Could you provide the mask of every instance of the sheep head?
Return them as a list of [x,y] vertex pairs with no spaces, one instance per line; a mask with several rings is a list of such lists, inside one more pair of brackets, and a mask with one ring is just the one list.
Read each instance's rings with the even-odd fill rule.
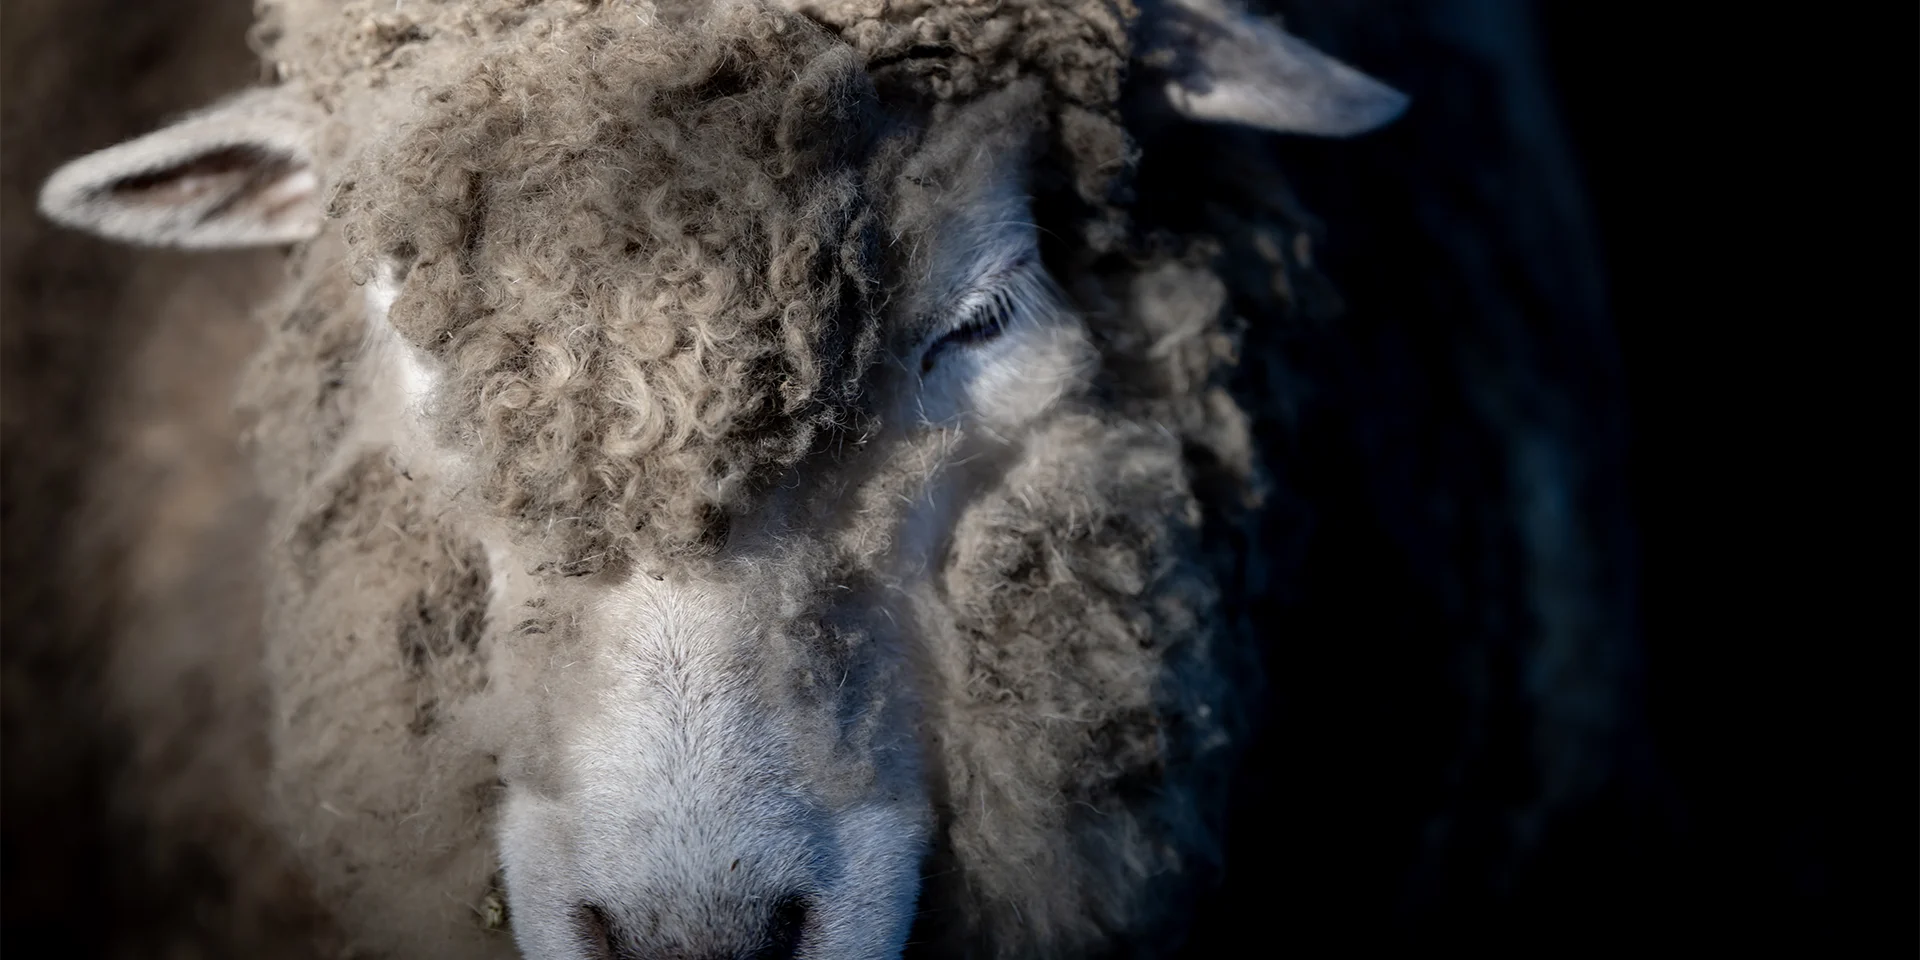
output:
[[[899,955],[917,919],[956,948],[1060,956],[1179,926],[1179,905],[1217,858],[1218,773],[1233,755],[1243,656],[1221,623],[1183,436],[1114,394],[1159,389],[1185,404],[1231,403],[1178,378],[1117,384],[1115,371],[1161,364],[1177,339],[1153,291],[1186,268],[1126,269],[1121,81],[1131,58],[1176,115],[1297,132],[1349,135],[1392,118],[1399,96],[1264,23],[1200,0],[1135,14],[1128,6],[811,4],[794,11],[743,3],[686,15],[623,4],[440,3],[404,23],[349,6],[268,6],[286,81],[65,167],[41,195],[48,216],[125,241],[203,247],[301,243],[294,287],[262,369],[320,383],[310,345],[353,328],[364,342],[333,398],[342,422],[328,424],[296,384],[261,387],[260,470],[292,526],[376,532],[317,520],[372,507],[338,492],[376,473],[408,510],[485,555],[484,627],[470,645],[485,665],[436,736],[496,760],[502,784],[494,827],[518,945],[536,957],[886,957]],[[321,610],[270,643],[357,643],[346,612]],[[287,579],[295,595],[384,573],[332,560]],[[1187,337],[1216,323],[1220,301],[1199,297],[1178,322]]]

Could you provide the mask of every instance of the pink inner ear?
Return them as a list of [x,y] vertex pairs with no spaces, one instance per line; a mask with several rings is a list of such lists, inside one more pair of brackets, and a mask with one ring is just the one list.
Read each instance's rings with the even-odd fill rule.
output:
[[169,167],[118,179],[105,190],[124,201],[171,206],[183,205],[212,195],[224,195],[238,199],[254,189],[280,183],[264,198],[272,205],[269,214],[278,213],[304,195],[304,191],[292,188],[291,181],[298,181],[299,164],[293,157],[253,145],[235,145],[214,150]]
[[302,170],[284,176],[261,193],[257,201],[262,218],[268,220],[278,220],[289,210],[310,200],[318,187],[318,179],[310,170]]

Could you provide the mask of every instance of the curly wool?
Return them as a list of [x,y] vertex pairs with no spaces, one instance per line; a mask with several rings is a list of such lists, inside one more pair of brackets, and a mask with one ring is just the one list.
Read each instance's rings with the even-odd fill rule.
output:
[[938,916],[943,940],[986,945],[967,956],[1074,956],[1112,946],[1108,939],[1121,930],[1141,956],[1177,943],[1198,878],[1217,865],[1220,791],[1245,721],[1234,689],[1249,665],[1220,620],[1218,589],[1197,556],[1203,508],[1188,488],[1180,444],[1147,424],[1068,414],[1031,439],[1029,456],[960,521],[942,583],[953,617],[953,635],[940,644],[946,686],[939,766],[947,773],[946,856],[961,869],[930,869],[930,901],[962,905]]
[[492,50],[463,77],[431,93],[420,120],[362,158],[339,184],[335,208],[361,270],[384,258],[412,268],[389,317],[395,329],[434,360],[442,380],[435,413],[442,441],[479,455],[473,494],[527,535],[552,529],[553,560],[576,568],[645,553],[685,555],[724,536],[724,513],[747,507],[754,489],[804,456],[826,434],[855,428],[855,401],[878,344],[879,221],[862,173],[877,141],[873,92],[854,53],[805,22],[769,9],[727,10],[707,32],[618,29],[586,16],[532,41]]
[[[1118,114],[1139,9],[1130,0],[796,0],[786,6],[828,28],[855,50],[887,100],[959,103],[1032,77],[1044,83],[1052,107],[1052,146],[1065,179],[1082,201],[1099,208],[1116,198],[1138,153]],[[448,74],[474,49],[524,45],[581,20],[611,17],[672,22],[697,19],[708,5],[697,0],[660,0],[650,3],[615,0],[409,0],[403,5],[381,0],[256,0],[255,44],[278,77],[300,79],[324,105],[347,114],[340,140],[352,140],[351,130],[376,129],[386,120],[365,95],[404,82],[408,74]],[[1089,223],[1085,240],[1104,248],[1119,243],[1123,229],[1102,216]]]
[[[1137,152],[1121,123],[1118,107],[1131,46],[1128,33],[1139,12],[1129,0],[798,0],[795,10],[833,27],[858,51],[882,92],[930,102],[965,101],[1030,78],[1041,80],[1050,102],[1052,147],[1062,171],[1081,201],[1099,208],[1111,202]],[[1099,246],[1117,240],[1112,229],[1089,231],[1088,239]]]

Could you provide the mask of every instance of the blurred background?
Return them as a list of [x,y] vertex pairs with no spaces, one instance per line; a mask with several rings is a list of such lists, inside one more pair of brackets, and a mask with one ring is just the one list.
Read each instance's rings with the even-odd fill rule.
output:
[[[1911,954],[1916,903],[1914,398],[1913,25],[1666,19],[1620,6],[1491,0],[1280,0],[1263,6],[1311,42],[1412,94],[1415,108],[1395,127],[1358,141],[1234,140],[1278,153],[1300,199],[1325,225],[1318,261],[1345,304],[1313,337],[1252,339],[1313,378],[1315,394],[1264,439],[1299,502],[1276,519],[1304,530],[1296,577],[1256,612],[1273,628],[1274,704],[1232,824],[1229,885],[1203,914],[1194,956],[1217,956],[1250,932],[1293,952],[1463,948],[1494,955],[1727,947]],[[248,518],[235,452],[217,442],[234,370],[253,342],[246,310],[270,291],[280,255],[138,252],[52,229],[33,215],[33,194],[52,168],[256,80],[246,0],[8,0],[0,13],[0,650],[4,652],[0,947],[11,955],[146,957],[297,956],[312,949],[318,922],[270,844],[194,790],[249,803],[231,757],[261,754],[258,692],[232,680],[249,649],[194,611],[243,596],[241,586],[188,576],[150,543],[209,536]],[[139,643],[143,629],[195,638],[193,644]]]

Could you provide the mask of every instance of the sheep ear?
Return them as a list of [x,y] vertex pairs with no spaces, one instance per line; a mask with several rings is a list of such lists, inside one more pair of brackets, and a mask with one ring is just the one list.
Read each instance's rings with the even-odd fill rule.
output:
[[324,216],[309,141],[311,125],[282,88],[249,91],[155,132],[73,160],[51,175],[39,195],[39,211],[55,222],[117,240],[147,245],[207,249],[280,245],[309,238],[318,233]]
[[1237,123],[1277,132],[1342,137],[1368,132],[1394,120],[1407,108],[1407,96],[1327,55],[1268,21],[1230,5],[1233,0],[1158,0],[1145,10],[1142,62],[1165,76],[1162,92],[1174,110],[1192,120],[1217,123]]

